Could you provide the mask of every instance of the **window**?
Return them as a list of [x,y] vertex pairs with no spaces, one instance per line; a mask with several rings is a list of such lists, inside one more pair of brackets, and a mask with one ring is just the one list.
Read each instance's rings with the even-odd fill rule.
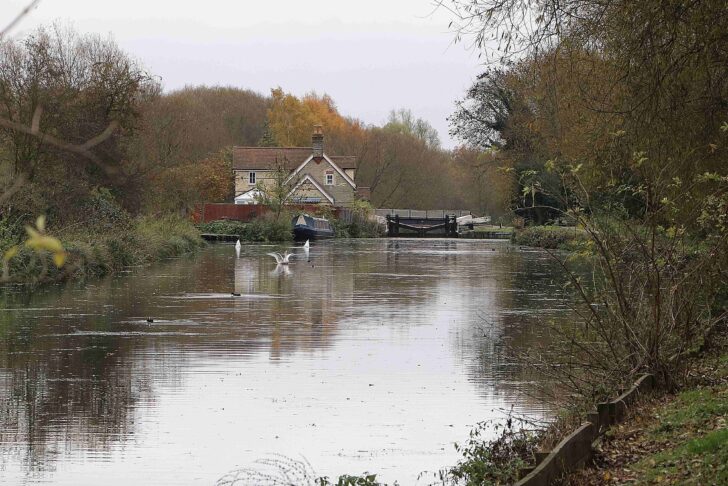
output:
[[334,174],[332,173],[327,173],[325,176],[325,184],[328,185],[334,185]]
[[250,172],[249,175],[249,184],[253,185],[256,184],[256,173],[254,172]]

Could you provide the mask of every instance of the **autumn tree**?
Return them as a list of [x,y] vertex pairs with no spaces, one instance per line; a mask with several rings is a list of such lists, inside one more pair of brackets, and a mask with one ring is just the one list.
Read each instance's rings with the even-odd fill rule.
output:
[[232,200],[234,191],[232,173],[232,150],[228,147],[216,152],[212,153],[201,159],[166,168],[153,174],[150,178],[149,185],[153,190],[148,191],[144,203],[148,212],[175,213],[186,217],[199,205],[206,202],[228,202]]
[[[590,401],[600,393],[591,383],[616,389],[638,373],[651,372],[669,387],[673,387],[687,360],[680,358],[703,342],[708,342],[717,325],[726,320],[726,275],[728,271],[728,75],[728,18],[724,1],[537,0],[530,2],[487,0],[443,0],[454,14],[459,38],[470,37],[485,56],[507,62],[502,75],[482,77],[491,88],[482,91],[485,100],[501,97],[497,88],[506,86],[509,102],[504,124],[496,124],[500,106],[474,98],[464,105],[473,117],[455,127],[468,139],[500,145],[502,155],[525,164],[519,174],[525,196],[536,194],[560,198],[561,214],[578,224],[589,238],[594,285],[585,286],[575,272],[566,272],[582,303],[574,309],[579,320],[570,326],[546,361],[536,363],[560,379],[561,386]],[[533,197],[534,205],[549,205]],[[480,105],[482,113],[470,108]],[[549,179],[558,183],[548,188]]]
[[269,132],[269,140],[274,140],[277,146],[310,146],[312,130],[315,125],[322,125],[326,138],[326,149],[328,153],[351,154],[363,140],[365,128],[361,122],[342,116],[338,111],[332,98],[327,95],[320,96],[315,93],[309,93],[300,98],[285,92],[280,88],[271,90],[271,103],[267,116],[267,120]]

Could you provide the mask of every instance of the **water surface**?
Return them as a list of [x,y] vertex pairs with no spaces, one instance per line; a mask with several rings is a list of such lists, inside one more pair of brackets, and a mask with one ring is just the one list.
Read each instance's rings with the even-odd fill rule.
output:
[[458,459],[452,443],[464,440],[474,423],[502,415],[502,409],[537,415],[547,412],[529,389],[530,374],[508,358],[508,350],[525,350],[541,337],[542,320],[564,314],[557,267],[545,253],[519,250],[502,241],[402,240],[335,240],[313,244],[307,257],[299,246],[291,268],[278,267],[266,253],[284,247],[244,246],[238,258],[230,245],[214,245],[201,253],[88,284],[46,289],[31,294],[5,292],[0,307],[0,484],[124,485],[131,484],[212,484],[223,475],[271,453],[306,459],[320,476],[377,471],[379,479],[413,485],[419,473],[451,465]]

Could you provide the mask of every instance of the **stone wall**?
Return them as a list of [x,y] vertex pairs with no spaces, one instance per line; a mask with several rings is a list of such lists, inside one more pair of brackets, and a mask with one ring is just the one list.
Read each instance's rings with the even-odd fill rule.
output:
[[[300,180],[308,174],[333,198],[335,206],[344,206],[354,201],[355,197],[355,190],[324,158],[319,161],[311,160],[296,177]],[[333,185],[326,185],[325,180],[325,176],[327,172],[333,174]]]

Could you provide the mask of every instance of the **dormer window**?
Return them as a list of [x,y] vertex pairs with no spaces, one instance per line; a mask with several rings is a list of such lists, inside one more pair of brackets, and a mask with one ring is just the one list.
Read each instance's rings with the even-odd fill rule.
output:
[[332,173],[326,173],[325,176],[325,185],[334,185],[334,174]]
[[249,172],[249,184],[251,185],[255,185],[256,183],[256,173],[254,172]]

